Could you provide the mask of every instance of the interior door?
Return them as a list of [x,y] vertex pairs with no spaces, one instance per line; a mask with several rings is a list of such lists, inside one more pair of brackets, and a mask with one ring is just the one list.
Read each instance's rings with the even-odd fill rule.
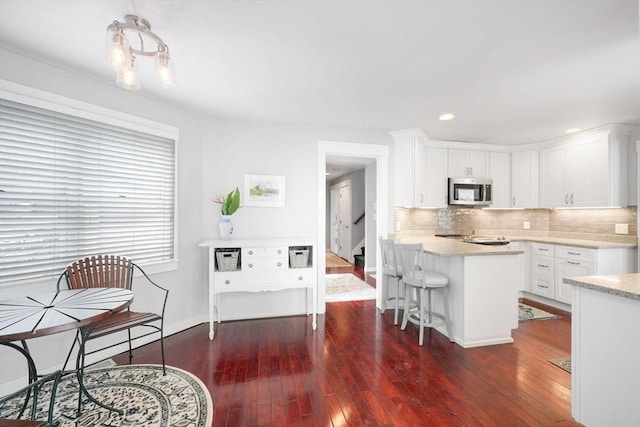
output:
[[352,263],[350,257],[351,247],[351,189],[350,182],[345,182],[340,184],[339,193],[339,248],[338,255]]
[[330,190],[330,241],[328,245],[329,250],[337,255],[339,252],[339,186],[332,186]]

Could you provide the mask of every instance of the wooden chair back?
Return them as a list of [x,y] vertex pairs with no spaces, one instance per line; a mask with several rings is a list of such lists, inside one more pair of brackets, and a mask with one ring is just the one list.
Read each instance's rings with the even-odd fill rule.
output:
[[133,264],[131,260],[123,256],[103,255],[98,255],[84,258],[74,262],[67,267],[65,274],[69,288],[73,289],[103,287],[131,289],[133,273]]

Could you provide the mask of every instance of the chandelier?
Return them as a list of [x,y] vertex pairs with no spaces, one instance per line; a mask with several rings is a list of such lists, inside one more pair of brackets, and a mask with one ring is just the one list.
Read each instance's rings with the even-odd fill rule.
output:
[[[149,22],[135,15],[125,15],[123,24],[114,20],[112,24],[107,27],[105,61],[116,73],[116,82],[119,86],[129,90],[140,90],[140,79],[136,61],[138,56],[155,57],[155,68],[154,77],[166,88],[175,86],[175,76],[173,62],[169,54],[169,48],[157,35],[152,32]],[[145,50],[145,41],[152,41],[156,46],[156,50]],[[133,36],[135,45],[139,48],[133,47],[128,36]]]

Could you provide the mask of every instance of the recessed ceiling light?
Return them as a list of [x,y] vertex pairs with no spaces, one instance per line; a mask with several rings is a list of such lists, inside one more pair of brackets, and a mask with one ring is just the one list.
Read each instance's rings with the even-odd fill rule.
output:
[[571,134],[576,133],[582,130],[579,128],[569,128],[571,129],[567,129],[566,132],[567,134]]
[[451,120],[455,118],[455,115],[451,113],[446,113],[439,116],[439,120],[444,121],[446,121]]
[[328,172],[326,172],[325,175],[328,176],[331,174]]

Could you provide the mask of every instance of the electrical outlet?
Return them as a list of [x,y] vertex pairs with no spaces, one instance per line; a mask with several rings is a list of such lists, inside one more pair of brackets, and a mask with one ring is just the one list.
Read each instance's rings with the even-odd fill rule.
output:
[[615,224],[615,234],[629,234],[629,228],[628,230],[629,225],[627,224]]
[[524,221],[523,224],[523,229],[528,230],[530,229],[530,222],[528,221]]

